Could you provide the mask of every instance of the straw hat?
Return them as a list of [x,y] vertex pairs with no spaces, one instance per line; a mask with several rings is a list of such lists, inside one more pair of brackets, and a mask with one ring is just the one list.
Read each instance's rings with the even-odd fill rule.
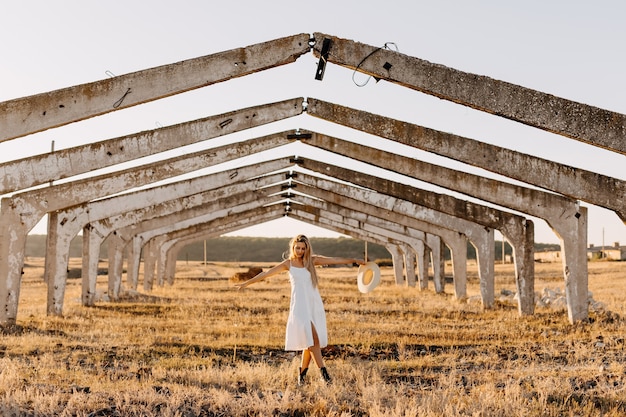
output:
[[378,266],[375,262],[369,262],[360,266],[358,270],[357,280],[358,288],[361,293],[368,293],[374,290],[374,289],[380,282],[380,270]]

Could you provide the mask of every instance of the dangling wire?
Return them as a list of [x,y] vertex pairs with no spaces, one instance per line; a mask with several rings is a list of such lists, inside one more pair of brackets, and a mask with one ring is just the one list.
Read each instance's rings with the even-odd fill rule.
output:
[[393,45],[393,49],[397,52],[399,52],[399,50],[396,43],[392,42],[386,42],[383,46],[376,49],[369,54],[364,58],[362,60],[357,66],[354,71],[352,77],[353,83],[359,87],[364,87],[369,81],[373,76],[369,75],[365,82],[361,84],[357,83],[355,79],[355,75],[358,71],[358,70],[364,62],[377,52],[383,49],[391,50],[390,45]]

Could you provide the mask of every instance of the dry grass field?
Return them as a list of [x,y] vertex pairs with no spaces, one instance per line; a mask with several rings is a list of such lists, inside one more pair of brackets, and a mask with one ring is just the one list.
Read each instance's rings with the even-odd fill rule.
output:
[[[360,294],[356,284],[356,268],[328,268],[320,271],[322,295],[326,303],[330,345],[324,352],[333,383],[326,386],[319,378],[319,371],[312,365],[307,386],[298,387],[295,380],[300,356],[282,350],[289,302],[289,285],[286,276],[275,277],[238,293],[228,278],[252,265],[180,263],[174,285],[157,288],[150,293],[128,292],[117,302],[100,301],[91,308],[80,306],[80,279],[69,280],[63,318],[46,316],[46,288],[42,281],[42,259],[28,259],[23,279],[17,326],[3,329],[0,341],[0,416],[443,416],[626,416],[626,303],[626,263],[593,263],[589,264],[592,298],[605,306],[592,311],[588,322],[570,325],[564,310],[541,306],[532,317],[518,317],[517,306],[507,299],[499,300],[494,310],[484,311],[479,303],[455,300],[449,283],[444,294],[434,294],[432,282],[428,291],[394,285],[390,269],[383,268],[383,282],[372,294]],[[536,292],[564,287],[559,265],[537,264]],[[512,265],[497,265],[496,294],[515,289]],[[470,266],[469,296],[480,293],[475,269]],[[98,289],[107,290],[106,277],[100,277]]]

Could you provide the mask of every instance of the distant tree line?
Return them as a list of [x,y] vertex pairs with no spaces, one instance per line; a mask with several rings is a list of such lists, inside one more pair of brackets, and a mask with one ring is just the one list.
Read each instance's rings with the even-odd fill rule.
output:
[[[206,239],[206,261],[232,261],[273,262],[281,259],[283,255],[288,249],[289,238],[243,237],[220,237]],[[363,258],[366,244],[361,240],[349,238],[319,238],[311,237],[314,252],[328,256],[334,256]],[[204,253],[205,241],[201,240],[193,243],[183,248],[178,255],[178,260],[200,261],[204,260]],[[26,244],[26,256],[39,257],[45,256],[46,240],[46,235],[29,235]],[[367,249],[369,260],[387,259],[391,257],[388,251],[382,246],[368,242]],[[70,247],[70,257],[82,257],[82,237],[78,236],[72,240]],[[560,246],[556,244],[535,243],[535,251],[546,250],[559,250]],[[502,241],[495,241],[495,254],[496,260],[502,260]],[[476,259],[475,247],[468,243],[468,259]],[[107,244],[105,240],[100,252],[100,258],[107,259]],[[505,256],[512,256],[512,249],[509,244],[505,243]],[[451,259],[447,247],[444,255],[446,259]]]
[[[206,240],[206,261],[243,261],[274,262],[282,259],[283,254],[287,255],[290,238],[240,237],[220,237]],[[318,238],[312,237],[311,242],[314,252],[328,256],[364,258],[365,243],[360,240],[349,238]],[[204,260],[204,241],[199,241],[187,246],[180,251],[178,256],[178,260]],[[373,260],[378,259],[391,258],[389,253],[383,246],[367,243],[368,258]]]

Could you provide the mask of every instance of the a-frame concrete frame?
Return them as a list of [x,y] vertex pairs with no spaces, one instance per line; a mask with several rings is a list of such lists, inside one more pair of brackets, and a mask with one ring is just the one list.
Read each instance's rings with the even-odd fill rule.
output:
[[[107,227],[111,227],[112,225],[116,223],[116,221],[111,219],[106,219],[105,223],[106,223]],[[119,236],[120,234],[124,234],[125,233],[119,230],[115,233]],[[85,228],[85,232],[88,233],[88,232],[92,227],[92,226]],[[168,220],[164,222],[167,224],[171,224],[171,220]],[[492,245],[481,245],[486,247],[490,247]],[[96,202],[95,204],[102,203],[100,202]],[[258,179],[254,181],[260,181],[260,179]],[[103,233],[99,233],[99,235],[103,235]],[[484,257],[489,259],[489,256]],[[135,226],[133,226],[133,229],[135,229]],[[133,268],[128,268],[131,269]]]
[[[103,215],[103,209],[97,208],[105,205],[106,201],[101,201],[91,204],[85,204],[77,206],[73,206],[69,211],[65,211],[54,213],[53,219],[62,218],[60,222],[50,221],[51,227],[50,236],[62,238],[57,244],[51,246],[51,250],[66,250],[69,241],[77,231],[82,222],[86,222],[88,218],[92,220]],[[47,259],[54,259],[56,263],[52,264],[50,269],[58,271],[65,271],[65,265],[67,260],[51,252]],[[144,192],[140,198],[131,199],[138,204],[143,201],[153,201],[154,197],[148,197],[149,193],[155,194],[153,192]],[[260,142],[264,142],[267,140],[275,140],[277,136],[290,136],[286,133],[256,139],[255,145],[260,146]],[[62,275],[53,278],[54,286],[59,292],[63,288]],[[58,312],[58,307],[54,307],[55,300],[60,298],[51,293],[50,298],[50,312]],[[115,210],[129,210],[128,205],[108,202],[111,207]],[[218,148],[217,151],[212,150],[214,158],[220,160],[217,156],[222,149]],[[192,159],[198,155],[185,156],[186,159]],[[62,234],[58,229],[62,227],[66,230]],[[167,195],[164,193],[156,193],[159,195]],[[116,201],[120,198],[115,198],[111,201]],[[72,222],[68,222],[67,219],[72,219]],[[238,146],[244,147],[241,143]],[[71,229],[73,224],[74,230]]]
[[[221,230],[217,229],[214,222],[220,224],[240,221],[238,217],[230,217],[223,219],[217,219],[209,224],[201,224],[191,229],[173,230],[159,237],[158,248],[145,256],[152,258],[150,268],[154,268],[154,264],[157,264],[158,281],[162,283],[166,281],[171,284],[174,279],[174,272],[176,261],[176,254],[181,247],[194,241],[219,234]],[[321,221],[318,215],[311,219],[310,211],[295,208],[289,204],[285,206],[277,204],[273,206],[278,212],[303,221],[353,236],[364,240],[386,245],[391,243],[400,246],[407,247],[414,239],[401,234],[395,234],[395,238],[402,239],[398,240],[391,237],[394,233],[383,230],[380,234],[349,226],[340,222],[338,225],[331,220]],[[255,208],[239,215],[250,216],[262,208]],[[467,249],[463,245],[463,252]]]
[[[183,236],[169,235],[165,237],[160,248],[156,252],[154,256],[158,258],[157,271],[157,275],[162,275],[161,281],[172,283],[174,279],[177,255],[181,248],[198,240],[216,236],[222,233],[213,224],[205,225],[191,234],[186,231],[179,233]],[[394,239],[383,235],[378,235],[371,233],[366,233],[352,228],[338,227],[330,224],[293,213],[288,208],[276,205],[275,208],[278,213],[308,223],[326,228],[341,233],[351,235],[362,240],[385,245],[392,243],[398,245],[405,245],[404,242],[395,241]],[[230,222],[230,219],[224,219],[224,221]],[[250,211],[253,213],[258,209],[255,209]],[[404,236],[402,240],[408,240]]]
[[[489,259],[493,265],[493,236],[491,235],[488,241],[491,244],[486,244],[481,242],[478,249],[478,253],[481,254],[481,258],[487,259],[486,264],[489,264]],[[370,200],[369,204],[375,207],[378,203],[379,206],[381,203],[380,199],[386,199],[383,194],[379,194],[376,198],[376,200]],[[474,232],[475,238],[473,239],[477,239],[481,238],[480,233],[484,233],[486,230],[483,226],[475,228],[476,232]],[[472,226],[471,222],[465,221],[462,226],[456,226],[458,231],[460,228],[471,231],[472,230]],[[442,224],[446,224],[448,228],[455,223],[455,220],[450,220],[450,216],[441,221]],[[493,291],[491,291],[491,297],[485,297],[485,300],[487,300],[487,305],[491,305],[492,301],[488,301],[489,299],[493,300]],[[320,172],[328,173],[330,168],[328,165],[324,165],[324,168]],[[414,215],[420,209],[416,206],[412,206],[413,213],[411,214]],[[486,214],[482,216],[482,218],[492,216],[496,218],[502,215],[497,215],[493,216],[493,212],[488,215]],[[352,175],[356,178],[360,175],[353,171]],[[491,253],[491,255],[482,256],[483,251],[488,251],[484,253]],[[385,216],[389,217],[392,213],[387,211]],[[313,163],[311,159],[308,165],[312,166]],[[458,294],[461,296],[463,295],[459,290]],[[170,224],[172,222],[166,221],[166,224]],[[493,280],[493,276],[491,272],[491,281]],[[532,286],[530,289],[530,294],[532,294]],[[526,313],[533,312],[532,311],[523,311]],[[438,233],[439,229],[433,232],[434,233]],[[401,221],[400,218],[396,218],[397,221]],[[530,305],[532,305],[532,299],[531,297]],[[528,279],[528,281],[532,282],[532,279]],[[478,212],[477,207],[474,211]],[[524,222],[521,218],[520,223]],[[389,188],[389,185],[383,188]],[[531,257],[532,259],[532,252],[530,252]],[[446,201],[446,203],[450,203],[450,201]],[[405,211],[405,213],[409,213],[409,211]],[[529,242],[532,243],[532,238]],[[398,201],[395,198],[394,201]],[[472,204],[470,203],[464,203],[467,204]],[[489,230],[486,231],[489,233]],[[493,287],[493,284],[490,285]],[[431,217],[433,216],[431,213]]]
[[[173,220],[168,217],[164,218],[155,219],[151,226],[158,226],[160,223],[164,225],[169,229],[175,228],[176,226],[173,222]],[[158,231],[156,232],[151,232],[145,236],[140,237],[139,241],[144,242],[148,239],[152,238]],[[145,222],[140,224],[137,228],[133,227],[132,230],[136,232],[137,231],[150,227],[150,225],[144,225]],[[373,206],[368,206],[372,212],[380,211]],[[116,232],[118,236],[126,234],[126,232],[119,230]],[[143,271],[150,271],[150,266],[146,266]],[[129,241],[132,238],[128,237],[122,240]],[[464,241],[463,247],[463,251],[465,251],[466,247]],[[139,251],[135,251],[135,256],[138,256]],[[116,256],[115,259],[119,259],[122,257]],[[477,229],[483,230],[485,229],[481,227]],[[130,263],[136,264],[138,262],[129,262]],[[442,230],[442,228],[438,228],[437,231]],[[285,197],[283,194],[281,197]],[[389,214],[387,212],[387,217]],[[360,204],[363,205],[363,203]],[[97,253],[97,251],[94,252]]]
[[[310,38],[306,33],[251,46],[96,82],[11,101],[0,103],[0,120],[5,128],[0,135],[0,140],[6,140],[113,111],[251,73],[289,63],[312,49],[315,54],[321,54],[321,40],[328,36],[319,33]],[[393,52],[337,38],[331,38],[330,55],[323,56],[322,62],[334,62],[416,90],[488,112],[624,154],[625,116],[488,78],[465,73]],[[612,191],[619,199],[617,206],[610,206],[624,220],[623,181],[606,177],[607,181],[595,183],[597,187],[586,194],[590,197],[577,197],[559,189],[554,191],[605,207],[604,196],[599,195],[597,183]],[[31,202],[18,201],[3,202],[3,214],[7,204],[16,204],[9,209],[11,216],[2,215],[2,224],[12,224],[24,219],[26,228],[40,212]],[[13,249],[19,248],[22,228],[18,228],[18,243],[11,239],[7,249],[0,251],[0,260],[5,255],[3,263],[19,266],[19,252],[16,260]],[[7,283],[0,284],[0,297],[6,292],[8,303],[17,293],[8,290],[14,285],[14,277],[6,276]],[[14,230],[11,226],[1,228],[0,248]],[[571,182],[564,184],[562,172],[550,180],[561,188],[571,187]],[[570,307],[570,322],[586,318],[586,310],[572,316]],[[583,285],[575,284],[578,295],[583,294]],[[537,104],[529,114],[527,103],[532,102]],[[310,112],[319,114],[317,106],[314,102]],[[160,82],[166,73],[169,83]],[[389,129],[383,134],[394,133],[395,129]],[[593,178],[587,172],[580,177]],[[33,208],[37,214],[29,215]]]
[[[60,313],[67,260],[68,243],[83,223],[116,212],[129,209],[129,205],[121,203],[124,199],[128,198],[137,204],[148,201],[154,202],[156,196],[169,198],[184,195],[189,189],[189,185],[181,186],[177,184],[159,187],[155,190],[149,190],[137,192],[130,195],[119,196],[91,203],[87,203],[54,213],[53,219],[50,223],[50,235],[60,239],[56,244],[50,246],[50,250],[55,250],[48,254],[48,258],[56,261],[49,266],[52,274],[54,285],[50,285],[51,291],[49,299],[49,311],[52,315]],[[218,184],[225,180],[221,177],[215,175],[219,180],[208,181],[204,178],[189,181],[187,183]],[[259,174],[263,171],[255,170],[250,174],[246,174],[245,167],[237,170],[238,178],[243,178],[247,176]],[[136,212],[125,215],[125,221],[130,221],[129,218],[138,221],[140,217]],[[92,293],[90,284],[85,284],[84,298],[88,299]],[[66,251],[66,256],[59,256],[55,251],[59,250]],[[86,229],[89,236],[93,236],[90,231],[92,226]],[[110,226],[114,222],[110,219],[106,223]],[[105,233],[99,232],[99,236],[103,237]],[[146,210],[142,210],[141,214],[145,215]],[[111,293],[116,293],[113,286]],[[147,210],[152,214],[155,210]],[[167,192],[170,188],[174,192]],[[278,166],[273,166],[274,170]]]
[[[366,214],[368,221],[378,224],[378,231],[365,228],[357,228],[358,233],[348,233],[348,234],[368,240],[368,237],[380,236],[382,234],[395,234],[394,242],[396,245],[400,244],[409,245],[422,238],[423,232],[412,230],[404,226],[398,226],[391,223],[389,221],[374,217],[370,214]],[[457,258],[456,254],[459,253],[458,258],[465,260],[466,244],[466,239],[457,239],[463,234],[448,231],[448,242],[455,243],[459,242],[462,244],[451,245],[451,249]],[[148,250],[144,256],[145,260],[144,272],[145,276],[151,276],[156,262],[157,253],[161,253],[157,248],[152,251]],[[458,292],[459,296],[464,296],[465,292],[464,286],[465,280],[465,262],[458,262],[460,270],[455,268],[455,276],[458,277],[459,284],[462,286]],[[165,230],[157,231],[150,234],[149,238],[158,239],[155,235],[159,233],[171,233],[183,226],[175,225],[166,220],[162,222],[168,225]],[[381,216],[380,209],[360,203],[362,209],[371,213],[376,213]],[[288,205],[287,214],[291,214],[291,207],[294,211],[299,206]],[[162,245],[164,239],[161,239],[156,245]],[[185,240],[192,240],[194,239],[184,235]],[[400,284],[406,282],[402,279],[396,282]],[[352,213],[358,213],[358,210],[352,210]],[[166,258],[159,258],[162,263]],[[321,210],[318,208],[312,207],[313,210]],[[158,282],[163,281],[162,276]],[[386,229],[382,233],[380,229]],[[410,278],[411,277],[407,277],[407,283]],[[385,243],[390,243],[388,239]],[[447,232],[443,230],[444,235]],[[379,242],[380,238],[375,240]],[[281,198],[285,197],[284,193]]]

